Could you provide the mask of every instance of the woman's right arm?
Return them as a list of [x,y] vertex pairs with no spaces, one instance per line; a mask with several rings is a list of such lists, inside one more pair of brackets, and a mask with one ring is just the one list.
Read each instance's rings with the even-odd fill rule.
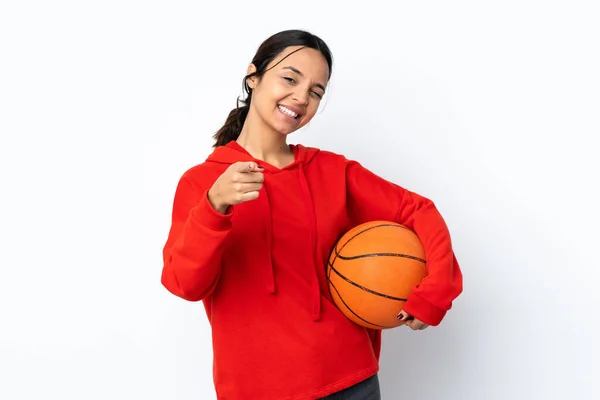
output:
[[263,169],[254,162],[237,162],[232,164],[213,182],[208,183],[201,188],[195,188],[185,175],[180,180],[176,190],[173,207],[171,228],[163,252],[162,284],[173,294],[189,301],[200,301],[212,293],[219,279],[221,270],[221,261],[227,236],[231,230],[233,208],[237,204],[254,200],[258,197],[264,181]]
[[189,301],[200,301],[212,293],[219,279],[221,268],[221,260],[226,239],[231,229],[231,210],[223,214],[217,211],[211,204],[208,198],[208,187],[205,191],[196,190],[184,176],[178,183],[173,203],[172,222],[166,243],[163,250],[163,267],[161,281],[165,288],[175,295]]

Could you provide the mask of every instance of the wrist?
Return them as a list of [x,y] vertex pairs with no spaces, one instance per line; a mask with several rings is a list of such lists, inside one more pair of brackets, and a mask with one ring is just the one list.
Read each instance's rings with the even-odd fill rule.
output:
[[214,209],[216,211],[222,214],[225,214],[229,206],[221,201],[218,195],[214,193],[213,189],[211,188],[208,192],[208,198],[209,202]]

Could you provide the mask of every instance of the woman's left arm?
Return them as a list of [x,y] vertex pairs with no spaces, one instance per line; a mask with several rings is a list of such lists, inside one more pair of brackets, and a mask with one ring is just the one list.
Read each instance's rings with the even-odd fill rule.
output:
[[420,323],[435,326],[440,324],[445,315],[452,308],[452,303],[462,291],[463,280],[462,273],[452,247],[450,233],[444,220],[432,201],[382,178],[367,169],[357,162],[348,160],[346,167],[347,207],[349,218],[354,225],[375,220],[393,221],[402,224],[416,233],[424,247],[427,263],[427,275],[423,281],[415,287],[404,306],[403,311],[418,320],[406,322],[414,329],[411,323],[420,328]]

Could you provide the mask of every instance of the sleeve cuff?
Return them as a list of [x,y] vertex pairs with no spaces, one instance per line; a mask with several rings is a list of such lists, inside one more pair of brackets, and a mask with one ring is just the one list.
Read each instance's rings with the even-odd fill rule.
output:
[[440,324],[446,314],[447,311],[435,306],[418,296],[413,294],[408,299],[403,308],[404,311],[425,323],[432,326],[436,326]]
[[202,196],[198,204],[192,208],[191,215],[196,221],[210,229],[216,231],[224,231],[231,228],[231,221],[233,213],[233,207],[229,207],[226,214],[222,214],[215,210],[208,199],[208,189]]

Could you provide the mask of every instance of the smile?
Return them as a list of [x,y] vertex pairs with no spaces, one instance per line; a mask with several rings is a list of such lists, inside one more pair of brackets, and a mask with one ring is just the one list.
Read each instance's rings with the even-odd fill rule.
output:
[[298,117],[298,114],[294,112],[283,106],[279,105],[278,108],[281,112],[295,119]]

